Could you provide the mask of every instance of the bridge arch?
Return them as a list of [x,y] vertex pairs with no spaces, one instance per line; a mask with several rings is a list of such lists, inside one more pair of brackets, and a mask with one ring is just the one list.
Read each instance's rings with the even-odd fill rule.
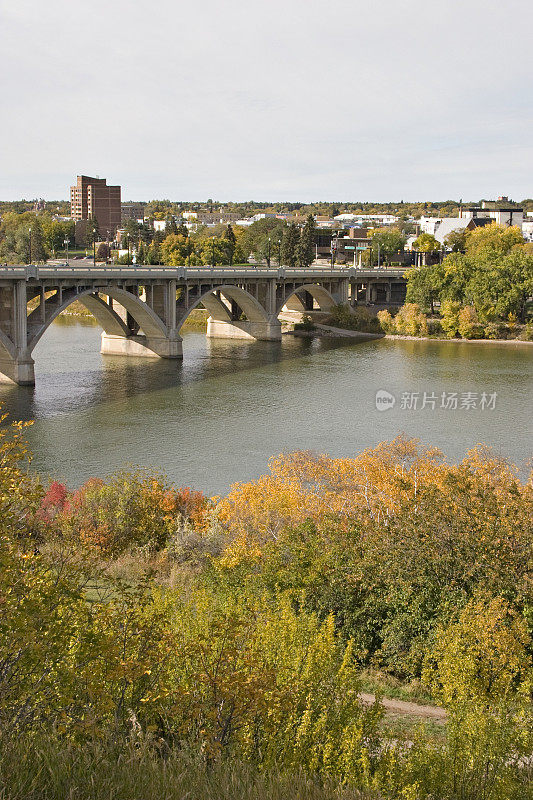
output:
[[0,329],[0,360],[10,359],[14,359],[16,354],[16,347],[6,334]]
[[298,296],[305,292],[309,293],[317,303],[321,311],[330,311],[337,303],[333,295],[325,287],[318,284],[303,284],[296,287],[291,293],[286,295],[282,302],[279,303],[276,312],[278,315],[282,310],[282,308],[290,303],[291,299],[295,299],[300,302],[301,307],[293,310],[305,310],[305,304],[301,302],[301,297]]
[[29,356],[38,342],[53,321],[76,300],[80,301],[93,315],[106,334],[113,336],[126,337],[131,336],[132,332],[114,309],[99,297],[99,294],[107,295],[124,307],[147,337],[159,339],[167,337],[167,328],[155,312],[143,301],[132,293],[116,287],[102,286],[96,294],[94,289],[89,289],[79,292],[70,291],[64,295],[62,303],[58,304],[54,301],[55,295],[45,301],[44,320],[42,320],[43,312],[40,303],[28,316],[27,321],[29,334],[27,351]]
[[234,301],[239,306],[249,322],[263,323],[268,322],[269,317],[266,311],[256,298],[245,290],[237,286],[224,284],[210,288],[195,300],[180,317],[177,326],[181,327],[191,312],[201,304],[206,308],[212,318],[226,322],[232,322],[231,311],[225,303],[217,296],[218,292],[228,299]]

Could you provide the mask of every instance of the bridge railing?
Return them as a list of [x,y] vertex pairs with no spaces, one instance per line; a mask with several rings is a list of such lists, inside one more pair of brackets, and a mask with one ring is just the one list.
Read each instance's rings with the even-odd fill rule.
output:
[[402,277],[406,270],[387,267],[373,269],[358,267],[328,267],[313,265],[307,268],[291,267],[239,266],[192,266],[138,265],[137,266],[78,264],[34,265],[0,265],[0,277],[29,280],[50,277],[58,277],[70,275],[84,277],[121,277],[136,278],[161,277],[182,279],[204,277],[216,274],[249,277],[283,278],[294,277],[298,278],[307,275],[326,278],[331,277]]

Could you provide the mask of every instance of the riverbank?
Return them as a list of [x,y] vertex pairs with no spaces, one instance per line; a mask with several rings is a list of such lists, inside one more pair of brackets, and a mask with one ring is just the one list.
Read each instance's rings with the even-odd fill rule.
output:
[[[319,321],[319,319],[327,319],[327,315],[323,312],[310,312],[314,328],[310,330],[300,329],[289,331],[292,335],[306,337],[319,336],[323,337],[350,338],[361,341],[380,339],[407,341],[425,341],[447,343],[500,344],[510,345],[515,344],[533,345],[533,341],[522,339],[488,339],[484,338],[478,339],[468,339],[456,337],[450,338],[438,336],[414,336],[381,332],[370,332],[338,327]],[[286,322],[296,324],[302,320],[303,316],[302,312],[284,312],[279,318]]]
[[331,337],[352,338],[359,341],[367,341],[381,339],[407,341],[424,341],[446,343],[483,344],[526,345],[533,346],[533,341],[522,340],[518,339],[476,339],[448,338],[428,336],[412,336],[396,334],[374,333],[345,329],[319,323],[314,323],[314,330],[295,330],[286,332],[296,336],[305,337],[322,336],[327,338]]

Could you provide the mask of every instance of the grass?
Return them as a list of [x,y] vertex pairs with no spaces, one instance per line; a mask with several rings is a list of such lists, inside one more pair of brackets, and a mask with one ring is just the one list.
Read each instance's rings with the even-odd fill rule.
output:
[[208,767],[200,757],[177,749],[162,754],[142,741],[128,743],[120,747],[112,744],[98,743],[78,745],[44,737],[25,742],[18,739],[0,743],[0,800],[186,800],[296,800],[378,800],[378,795],[360,792],[334,783],[325,783],[306,775],[302,771],[286,772],[272,770],[260,773],[251,766],[235,760],[227,759]]
[[410,702],[427,705],[433,705],[434,701],[427,689],[417,680],[405,683],[387,674],[377,670],[372,669],[362,670],[360,675],[361,687],[361,691],[376,694],[380,694],[385,697]]
[[206,309],[197,308],[190,312],[181,329],[181,332],[190,332],[197,331],[206,332],[208,313]]
[[447,730],[446,725],[435,720],[418,717],[414,715],[396,714],[388,713],[382,723],[380,732],[384,739],[390,741],[410,741],[421,740],[439,745],[446,743]]

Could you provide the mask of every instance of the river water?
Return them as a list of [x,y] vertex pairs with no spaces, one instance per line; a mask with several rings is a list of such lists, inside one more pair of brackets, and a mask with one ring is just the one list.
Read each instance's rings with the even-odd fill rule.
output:
[[[525,476],[527,462],[533,455],[533,347],[527,345],[377,340],[358,344],[349,339],[283,337],[282,343],[207,339],[202,332],[184,334],[184,362],[99,355],[100,330],[91,320],[61,317],[51,326],[35,350],[36,387],[0,386],[0,401],[14,418],[35,420],[27,435],[34,455],[33,468],[44,475],[53,475],[74,488],[91,476],[102,476],[125,466],[147,466],[163,472],[174,482],[221,495],[233,482],[250,480],[266,471],[269,457],[284,451],[305,449],[348,457],[402,432],[440,447],[451,461],[461,459],[467,449],[482,441],[519,465]],[[383,390],[394,397],[394,408],[376,409],[376,393]]]

